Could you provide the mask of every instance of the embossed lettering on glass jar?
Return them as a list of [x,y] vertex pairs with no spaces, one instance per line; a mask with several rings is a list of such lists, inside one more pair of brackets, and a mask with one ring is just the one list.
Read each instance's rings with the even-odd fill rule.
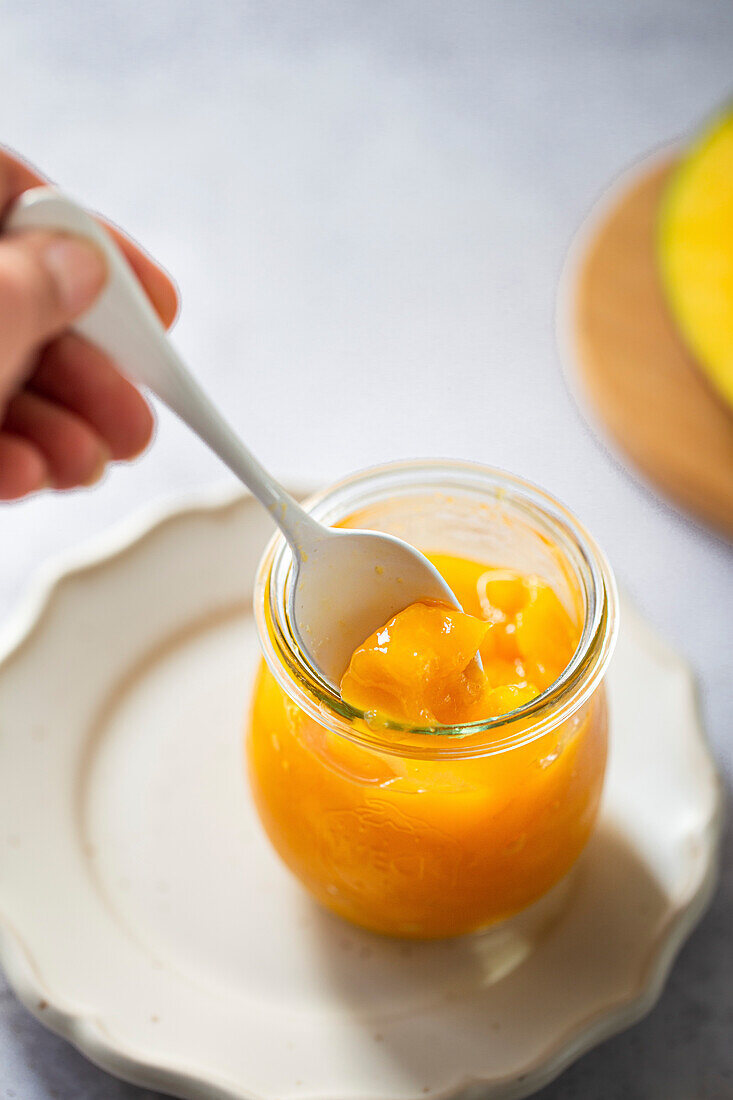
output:
[[247,739],[251,785],[263,826],[284,862],[323,905],[355,923],[383,933],[416,938],[452,936],[485,928],[528,908],[566,876],[586,844],[597,815],[606,763],[608,726],[603,680],[615,641],[617,617],[614,579],[601,551],[568,511],[541,490],[504,472],[464,463],[425,462],[388,465],[353,476],[312,499],[311,508],[323,522],[392,532],[427,552],[449,554],[542,577],[549,583],[579,627],[580,643],[562,675],[538,697],[510,714],[464,726],[416,728],[374,719],[351,707],[312,674],[300,655],[287,619],[285,598],[290,553],[279,535],[266,550],[259,575],[254,607],[265,659],[257,679]]

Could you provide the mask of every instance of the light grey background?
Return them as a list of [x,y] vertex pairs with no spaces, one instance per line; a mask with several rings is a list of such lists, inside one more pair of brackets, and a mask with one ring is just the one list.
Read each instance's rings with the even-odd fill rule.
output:
[[[660,503],[621,469],[586,428],[564,386],[555,347],[553,314],[558,276],[572,233],[593,200],[621,169],[656,146],[689,132],[731,89],[733,78],[733,5],[718,0],[435,2],[304,0],[130,2],[2,0],[0,4],[0,136],[74,193],[127,228],[175,274],[184,302],[175,340],[253,448],[279,474],[324,481],[373,462],[401,456],[448,455],[498,464],[541,482],[573,507],[600,538],[623,583],[652,622],[688,657],[699,674],[703,711],[729,785],[732,778],[731,549]],[[648,1020],[590,1054],[541,1094],[544,1100],[722,1100],[733,1095],[733,875],[728,844],[722,886],[709,914],[683,951],[660,1004]],[[34,569],[50,557],[160,497],[225,479],[220,467],[170,416],[161,414],[155,447],[132,468],[114,470],[95,490],[0,508],[0,613],[10,609]],[[0,981],[0,1096],[27,1100],[140,1100],[153,1095],[112,1081],[26,1015]]]

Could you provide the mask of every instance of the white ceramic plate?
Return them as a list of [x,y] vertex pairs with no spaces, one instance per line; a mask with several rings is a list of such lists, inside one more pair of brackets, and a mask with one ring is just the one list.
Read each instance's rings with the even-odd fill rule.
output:
[[509,957],[502,974],[482,956],[481,937],[435,945],[401,944],[359,932],[318,910],[279,864],[262,836],[249,801],[242,759],[242,724],[258,649],[249,605],[254,569],[269,531],[263,512],[248,499],[228,499],[174,511],[112,540],[41,586],[8,630],[0,673],[0,959],[15,990],[32,1012],[113,1074],[184,1097],[225,1100],[407,1100],[525,1096],[545,1083],[592,1045],[634,1021],[653,1005],[677,950],[703,911],[714,882],[720,811],[719,783],[701,730],[689,672],[625,604],[618,650],[610,678],[614,743],[600,827],[581,861],[570,906],[522,962]]

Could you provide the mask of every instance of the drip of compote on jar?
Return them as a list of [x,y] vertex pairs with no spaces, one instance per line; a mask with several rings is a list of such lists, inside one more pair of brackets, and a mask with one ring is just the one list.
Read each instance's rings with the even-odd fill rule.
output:
[[512,712],[542,693],[561,673],[570,660],[578,642],[578,630],[551,587],[539,577],[504,569],[489,569],[478,563],[447,555],[428,555],[454,591],[464,611],[434,602],[415,603],[396,615],[355,650],[341,684],[342,698],[351,705],[378,718],[419,726],[464,725]]

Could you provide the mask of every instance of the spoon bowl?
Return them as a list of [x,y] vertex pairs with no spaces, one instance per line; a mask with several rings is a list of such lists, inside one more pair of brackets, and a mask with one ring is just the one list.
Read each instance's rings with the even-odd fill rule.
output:
[[322,527],[323,537],[318,534],[295,558],[288,591],[288,611],[296,639],[312,670],[336,690],[355,649],[396,614],[416,601],[431,599],[458,606],[454,595],[439,573],[419,551],[397,537],[371,531]]

